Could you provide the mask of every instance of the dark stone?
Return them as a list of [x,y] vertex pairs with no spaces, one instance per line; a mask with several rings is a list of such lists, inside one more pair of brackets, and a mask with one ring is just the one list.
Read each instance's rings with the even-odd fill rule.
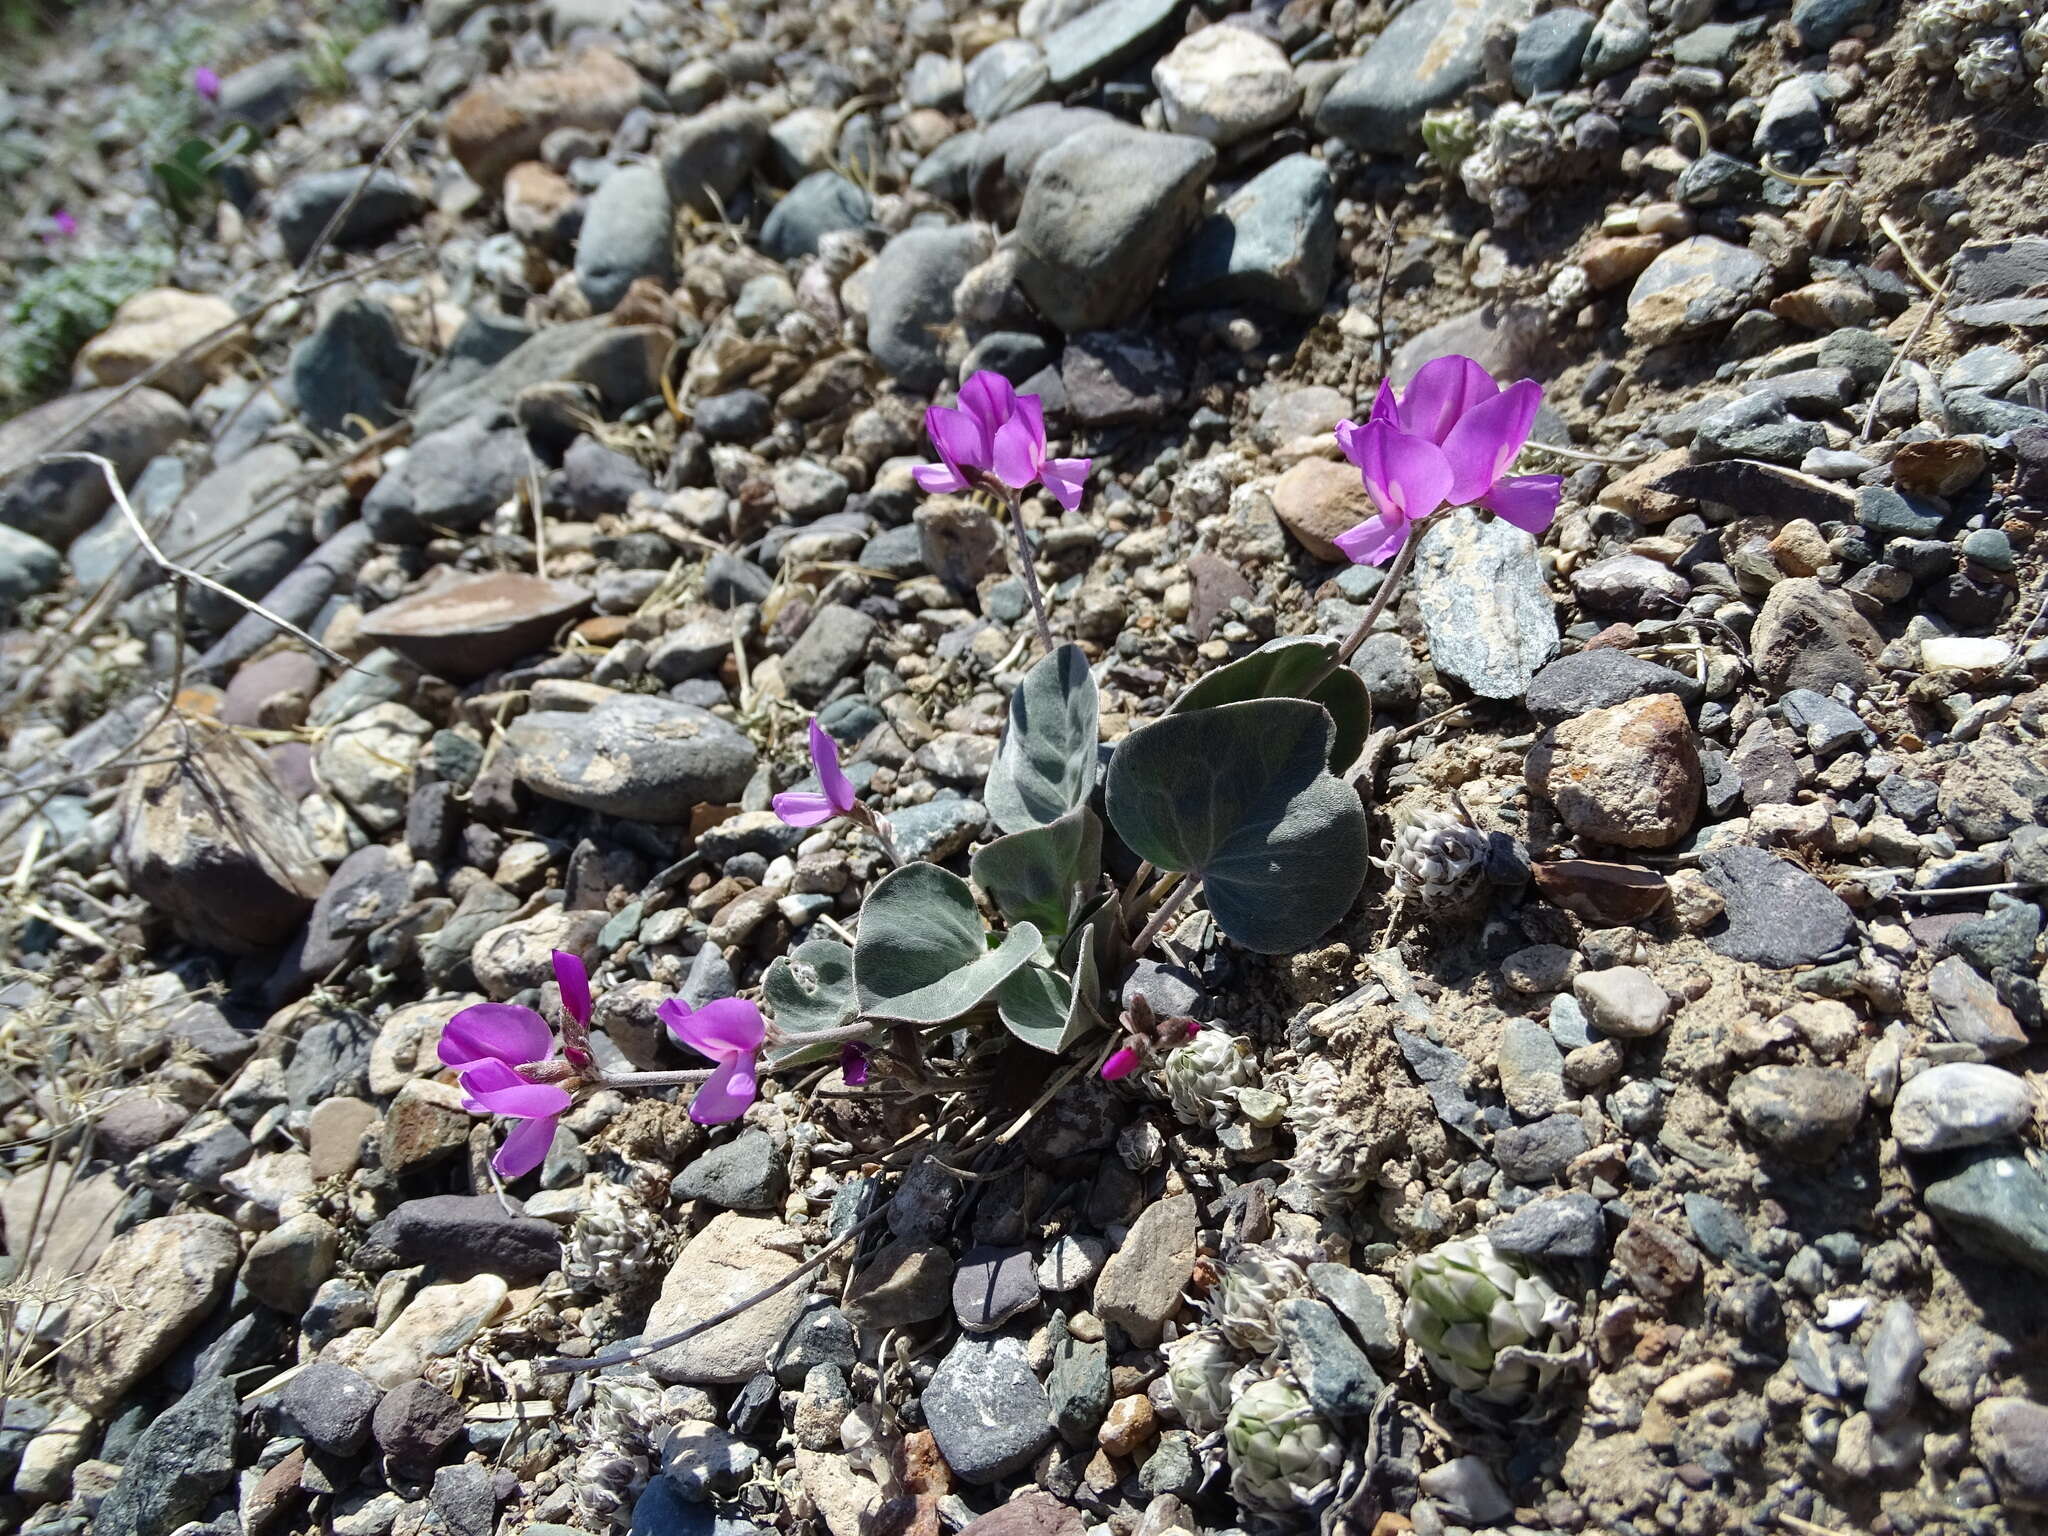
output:
[[1727,958],[1783,969],[1816,963],[1848,944],[1854,929],[1854,916],[1845,903],[1812,875],[1758,848],[1736,846],[1711,850],[1701,856],[1701,873],[1723,898],[1727,907],[1726,927],[1706,938],[1710,948]]
[[1703,696],[1702,684],[1690,677],[1619,649],[1604,647],[1561,657],[1538,670],[1527,687],[1526,706],[1541,726],[1554,726],[1586,712],[1665,692],[1677,696],[1690,710],[1697,707]]
[[[691,1162],[672,1182],[671,1195],[682,1199],[703,1199],[723,1209],[741,1211],[774,1209],[780,1205],[786,1186],[786,1172],[783,1155],[768,1132],[750,1128],[732,1141],[716,1146]],[[694,1001],[692,1006],[701,1006],[709,998]]]
[[102,1503],[92,1523],[93,1536],[164,1536],[201,1514],[210,1500],[228,1486],[234,1476],[239,1404],[233,1383],[216,1379],[198,1387],[151,1421],[123,1460],[121,1479]]
[[957,1320],[963,1328],[976,1333],[990,1332],[1038,1305],[1039,1293],[1032,1254],[1029,1248],[982,1246],[969,1249],[960,1260],[954,1274],[952,1301]]
[[1363,1350],[1353,1343],[1334,1310],[1324,1303],[1307,1297],[1282,1301],[1275,1310],[1280,1325],[1286,1358],[1307,1397],[1321,1414],[1335,1419],[1360,1418],[1370,1413],[1384,1385]]
[[318,1361],[303,1366],[278,1393],[279,1414],[318,1452],[339,1457],[353,1456],[369,1437],[373,1418],[382,1394],[366,1377],[343,1365]]
[[399,1467],[418,1470],[432,1465],[463,1432],[464,1414],[461,1405],[444,1390],[419,1377],[401,1383],[383,1396],[372,1418],[372,1431],[379,1448]]
[[551,1222],[518,1214],[507,1215],[498,1195],[466,1196],[449,1194],[404,1201],[372,1231],[370,1240],[393,1251],[404,1263],[429,1264],[442,1274],[457,1277],[488,1272],[512,1280],[540,1278],[560,1264],[560,1230]]

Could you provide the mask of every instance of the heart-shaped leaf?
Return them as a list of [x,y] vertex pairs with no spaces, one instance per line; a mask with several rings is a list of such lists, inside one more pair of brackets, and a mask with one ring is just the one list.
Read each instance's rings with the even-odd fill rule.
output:
[[892,872],[873,888],[863,905],[854,957],[855,992],[859,1014],[881,1020],[931,1024],[958,1018],[990,996],[1006,977],[1030,962],[1039,950],[1041,935],[1029,921],[1015,924],[993,950],[966,881],[933,864],[917,861]]
[[772,962],[763,976],[763,993],[778,1026],[788,1033],[804,1033],[841,1028],[858,1015],[853,983],[854,952],[847,945],[831,939],[812,939]]
[[1081,946],[1079,965],[1072,980],[1050,967],[1029,965],[1007,977],[997,992],[999,1015],[1004,1026],[1017,1038],[1034,1047],[1053,1054],[1062,1054],[1095,1030],[1108,1027],[1100,1008],[1100,983],[1092,944]]
[[1339,642],[1318,636],[1276,638],[1243,658],[1212,671],[1181,694],[1167,710],[1169,716],[1260,698],[1305,698],[1324,707],[1336,727],[1328,762],[1332,772],[1341,773],[1355,761],[1366,740],[1370,718],[1370,696],[1362,678],[1348,667],[1338,666],[1309,686],[1335,659]]
[[970,873],[1009,923],[1030,922],[1053,944],[1066,935],[1080,901],[1093,892],[1101,872],[1102,826],[1092,810],[1082,805],[1052,823],[999,837],[973,853]]
[[1294,951],[1316,940],[1347,913],[1362,884],[1367,864],[1368,822],[1355,790],[1327,770],[1334,725],[1320,705],[1276,697],[1165,716],[1126,737],[1113,757],[1105,789],[1111,823],[1132,849],[1161,869],[1201,876],[1210,910],[1223,932],[1245,948],[1265,954]]
[[1085,656],[1076,645],[1064,644],[1032,667],[1011,696],[1007,727],[987,777],[984,801],[997,825],[1009,834],[1052,823],[1087,802],[1095,783],[1098,724],[1098,694]]

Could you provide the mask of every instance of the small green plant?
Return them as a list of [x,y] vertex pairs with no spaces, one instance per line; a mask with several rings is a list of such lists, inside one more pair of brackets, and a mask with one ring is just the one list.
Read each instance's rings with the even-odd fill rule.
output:
[[172,253],[161,248],[144,247],[133,250],[79,255],[28,279],[5,309],[5,337],[0,339],[0,399],[29,400],[61,385],[74,355],[87,340],[108,326],[117,308],[129,298],[160,283],[172,263]]
[[189,224],[219,196],[221,170],[231,160],[252,151],[260,141],[255,129],[245,122],[229,123],[217,141],[195,136],[184,140],[169,156],[151,166],[161,200],[180,224]]

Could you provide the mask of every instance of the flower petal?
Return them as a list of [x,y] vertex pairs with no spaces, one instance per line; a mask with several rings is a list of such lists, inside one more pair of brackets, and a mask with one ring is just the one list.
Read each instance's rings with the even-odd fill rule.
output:
[[795,827],[811,827],[820,825],[833,819],[841,813],[825,795],[813,792],[789,791],[772,796],[771,807],[775,815],[787,825]]
[[1451,505],[1466,505],[1482,498],[1513,462],[1527,440],[1542,399],[1542,387],[1533,380],[1522,380],[1471,409],[1444,440],[1443,451],[1454,473],[1454,483],[1446,494]]
[[1406,537],[1410,526],[1404,518],[1383,516],[1370,519],[1335,537],[1332,542],[1352,563],[1374,565],[1383,564],[1397,553]]
[[865,1048],[856,1042],[847,1042],[842,1048],[840,1063],[842,1080],[849,1086],[863,1086],[868,1082],[869,1062]]
[[1443,450],[1430,440],[1371,421],[1355,436],[1360,455],[1359,465],[1366,487],[1382,512],[1418,521],[1440,508],[1453,483],[1453,472]]
[[[1016,398],[1013,386],[1004,376],[991,370],[979,370],[962,385],[958,396],[960,408],[976,422],[992,452],[997,433],[1014,415]],[[992,457],[979,462],[985,467],[993,463]]]
[[1562,475],[1510,476],[1500,479],[1479,502],[1513,525],[1533,534],[1541,534],[1554,519],[1562,494]]
[[679,1044],[715,1060],[725,1060],[737,1053],[749,1053],[759,1049],[765,1037],[765,1024],[757,1006],[742,999],[722,999],[693,1010],[679,998],[671,998],[660,1005],[657,1012]]
[[524,1120],[511,1129],[491,1164],[501,1177],[508,1179],[520,1178],[540,1166],[551,1147],[558,1123],[558,1116],[549,1115]]
[[592,997],[586,968],[582,960],[574,954],[557,950],[551,952],[552,965],[564,1011],[580,1024],[588,1025],[592,1010]]
[[[1362,436],[1368,424],[1385,424],[1398,431],[1398,421],[1392,418],[1382,419],[1377,405],[1367,424],[1348,419],[1340,421],[1335,428],[1335,436],[1341,451],[1349,462],[1362,469],[1364,465]],[[1383,385],[1383,397],[1387,391]]]
[[1114,1081],[1130,1076],[1139,1066],[1139,1057],[1136,1049],[1124,1047],[1111,1054],[1105,1061],[1099,1073],[1103,1079]]
[[553,1034],[547,1022],[531,1009],[506,1003],[482,1003],[460,1010],[444,1025],[436,1053],[444,1066],[460,1070],[476,1062],[491,1060],[516,1065],[545,1059],[553,1049]]
[[827,801],[841,813],[849,811],[855,803],[855,794],[852,784],[841,768],[838,745],[813,716],[809,724],[809,746],[811,758]]
[[1456,354],[1434,359],[1417,370],[1399,407],[1400,421],[1404,429],[1441,445],[1467,414],[1500,392],[1498,384],[1482,366],[1469,357]]
[[930,494],[953,494],[967,489],[970,483],[959,471],[948,465],[917,465],[911,471],[913,479],[919,488]]
[[723,1124],[739,1118],[756,1097],[758,1085],[753,1057],[746,1053],[727,1060],[699,1089],[690,1106],[689,1117],[693,1122],[704,1125]]
[[571,1095],[559,1085],[528,1081],[500,1062],[483,1062],[461,1074],[460,1083],[469,1112],[529,1118],[562,1113],[573,1103]]
[[1402,422],[1399,403],[1390,378],[1383,377],[1368,419],[1372,421],[1380,421],[1399,428]]
[[927,409],[926,416],[927,431],[936,448],[949,467],[959,470],[963,468],[987,469],[992,461],[992,433],[968,413],[934,406]]
[[1040,467],[1040,476],[1045,487],[1065,510],[1072,511],[1077,509],[1082,499],[1085,480],[1092,463],[1091,458],[1068,458],[1045,461]]
[[1020,489],[1032,483],[1037,477],[1044,450],[1043,437],[1034,442],[1027,425],[1021,417],[1014,415],[994,433],[992,467],[997,478],[1012,489]]

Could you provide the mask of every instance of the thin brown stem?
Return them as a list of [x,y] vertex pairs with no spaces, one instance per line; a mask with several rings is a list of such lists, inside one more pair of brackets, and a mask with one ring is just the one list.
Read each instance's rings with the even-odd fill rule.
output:
[[1184,903],[1200,885],[1199,876],[1183,876],[1180,882],[1164,900],[1133,944],[1132,955],[1133,960],[1142,957]]
[[1400,582],[1412,563],[1420,538],[1416,525],[1411,525],[1402,545],[1360,623],[1340,647],[1329,672],[1346,664],[1364,642],[1378,619],[1388,606]]
[[1055,642],[1050,628],[1043,596],[1037,576],[1032,548],[1022,515],[1021,499],[1016,491],[1006,486],[1000,488],[1008,510],[1017,550],[1020,571],[1034,614],[1040,640],[1049,655],[1055,648]]

